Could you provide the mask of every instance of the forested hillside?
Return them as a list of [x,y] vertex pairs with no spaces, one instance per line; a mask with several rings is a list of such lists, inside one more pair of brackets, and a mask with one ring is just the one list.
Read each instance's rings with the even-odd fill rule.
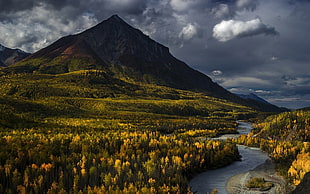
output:
[[20,192],[33,193],[57,192],[64,193],[76,192],[141,193],[176,192],[184,193],[188,191],[187,181],[193,173],[207,169],[220,167],[239,159],[239,154],[235,143],[207,140],[206,137],[214,137],[224,133],[236,133],[236,119],[250,117],[258,114],[253,109],[199,93],[160,86],[145,84],[130,83],[104,75],[97,70],[87,70],[55,75],[45,74],[23,74],[1,75],[0,80],[0,148],[0,193],[16,193]]
[[277,165],[277,170],[282,176],[286,177],[288,181],[296,185],[300,183],[306,173],[310,171],[310,122],[310,112],[308,111],[298,110],[300,111],[287,112],[267,117],[264,121],[257,124],[255,131],[245,136],[244,135],[239,138],[237,142],[246,145],[260,147],[264,151],[268,152],[270,156]]
[[[257,112],[250,108],[219,99],[206,96],[204,94],[181,90],[160,86],[144,84],[135,84],[105,76],[98,71],[89,70],[57,75],[41,74],[19,74],[0,77],[0,91],[1,121],[0,126],[15,128],[19,128],[35,126],[64,126],[109,129],[130,128],[143,129],[158,130],[166,132],[172,132],[176,129],[219,129],[224,118],[228,123],[230,119],[244,118],[255,115]],[[15,120],[19,122],[12,122]]]

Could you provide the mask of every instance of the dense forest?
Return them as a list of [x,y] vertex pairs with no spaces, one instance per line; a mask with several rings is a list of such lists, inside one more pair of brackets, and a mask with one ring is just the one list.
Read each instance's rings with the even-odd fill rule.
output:
[[1,131],[0,136],[0,193],[36,193],[57,192],[64,193],[80,191],[84,192],[133,193],[144,193],[148,192],[155,193],[161,192],[184,193],[188,191],[187,180],[193,173],[201,170],[220,167],[239,159],[239,155],[236,145],[229,142],[207,140],[203,141],[189,136],[163,135],[158,132],[144,131],[132,131],[120,130],[102,131],[94,130],[82,132],[70,132],[54,130],[49,131],[34,129],[25,130]]
[[310,171],[310,112],[308,111],[298,110],[300,111],[287,112],[267,117],[266,119],[256,125],[256,129],[247,135],[243,135],[238,138],[237,143],[255,147],[259,147],[264,151],[266,151],[275,163],[278,171],[282,176],[287,178],[287,180],[295,185],[298,185],[306,173]]
[[190,193],[187,180],[196,173],[208,169],[218,168],[240,159],[236,143],[259,147],[268,153],[277,164],[277,169],[293,183],[298,184],[309,167],[309,111],[299,111],[270,116],[256,125],[256,129],[247,136],[242,136],[237,140],[217,141],[209,139],[226,133],[236,133],[237,119],[246,119],[261,114],[251,108],[196,92],[175,89],[166,87],[113,79],[101,71],[89,70],[56,75],[42,74],[13,74],[0,76],[0,193],[128,193]]
[[39,74],[13,74],[0,76],[0,193],[144,193],[190,193],[188,186],[188,179],[196,173],[208,169],[218,168],[240,159],[236,144],[232,142],[208,140],[213,137],[226,133],[236,133],[237,119],[250,117],[258,113],[253,109],[223,100],[207,96],[201,93],[187,91],[152,85],[135,83],[131,85],[111,78],[99,71],[90,70],[57,75]]

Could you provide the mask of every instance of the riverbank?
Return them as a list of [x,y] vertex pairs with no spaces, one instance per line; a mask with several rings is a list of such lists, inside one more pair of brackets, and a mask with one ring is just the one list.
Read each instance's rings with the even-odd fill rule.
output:
[[[229,194],[263,194],[285,194],[286,192],[284,191],[285,185],[285,181],[283,178],[276,174],[275,167],[271,160],[267,159],[264,163],[258,166],[254,169],[243,173],[238,174],[232,177],[227,181],[226,186],[226,190],[227,190]],[[244,185],[253,177],[258,177],[266,179],[264,180],[266,181],[271,182],[275,185],[270,190],[266,191],[256,191],[247,189]]]
[[194,177],[190,180],[189,186],[191,187],[191,191],[197,194],[204,194],[207,192],[211,193],[214,188],[216,188],[219,194],[224,194],[228,193],[226,190],[226,184],[230,177],[232,177],[238,174],[247,172],[255,168],[260,164],[262,164],[268,159],[268,155],[258,149],[244,146],[238,145],[239,152],[242,156],[241,161],[237,161],[227,166],[217,169],[207,171],[199,174]]
[[[241,156],[242,156],[241,161],[237,161],[225,167],[213,170],[209,170],[205,172],[198,174],[192,178],[189,183],[189,187],[191,187],[191,191],[197,194],[204,194],[207,192],[211,193],[214,188],[217,189],[219,194],[233,193],[238,193],[249,194],[253,193],[258,194],[265,193],[273,193],[277,194],[286,193],[281,191],[282,188],[284,188],[285,182],[282,178],[276,175],[275,168],[267,154],[268,153],[262,152],[259,148],[255,148],[239,145],[238,144],[238,149]],[[264,177],[268,181],[272,181],[275,185],[271,190],[267,192],[257,191],[253,192],[244,188],[245,183],[252,177]],[[248,134],[253,128],[251,124],[246,122],[238,121],[238,130],[239,134],[233,134],[223,135],[217,138],[213,138],[211,139],[224,140],[228,138],[238,138],[240,134]]]

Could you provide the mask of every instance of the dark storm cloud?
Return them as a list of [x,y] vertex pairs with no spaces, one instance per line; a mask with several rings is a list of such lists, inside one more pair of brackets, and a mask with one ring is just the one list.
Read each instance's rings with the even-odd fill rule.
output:
[[[62,36],[80,31],[89,27],[113,14],[119,14],[132,24],[141,29],[146,33],[163,42],[167,42],[168,46],[173,45],[179,46],[196,38],[202,38],[205,30],[205,25],[203,20],[210,19],[216,14],[218,19],[221,18],[221,10],[214,11],[216,7],[226,5],[233,16],[237,10],[252,9],[256,8],[257,0],[251,0],[223,1],[199,0],[101,0],[91,0],[87,1],[79,0],[5,0],[1,1],[0,12],[0,23],[7,25],[4,31],[10,34],[16,29],[16,40],[8,40],[8,37],[4,35],[0,36],[0,42],[4,39],[11,46],[16,47],[20,47],[29,51],[34,51],[40,48],[40,46],[46,46],[54,40]],[[42,34],[45,34],[47,30],[51,30],[49,37],[42,40]],[[28,38],[33,35],[38,37],[34,45],[30,45],[34,38]],[[29,33],[25,32],[26,28],[23,24],[29,26]],[[68,25],[65,30],[61,29],[64,25]],[[40,28],[37,28],[38,24],[40,24]],[[45,16],[51,16],[47,19]],[[89,21],[80,21],[87,20],[87,16]],[[211,21],[206,25],[210,25]],[[27,39],[30,41],[24,40],[20,39]]]
[[0,12],[13,12],[17,11],[26,10],[31,8],[35,6],[36,4],[36,2],[35,1],[15,0],[2,0],[4,1],[0,1]]
[[[93,2],[97,3],[99,5],[98,7],[99,9],[103,9],[109,12],[116,12],[130,14],[138,14],[142,13],[146,6],[147,1],[143,0],[108,0],[98,1],[94,0]],[[100,10],[96,10],[97,12],[99,11],[100,13]]]
[[91,14],[86,12],[81,12],[72,6],[65,6],[60,9],[57,9],[51,5],[42,3],[37,6],[32,7],[27,10],[22,10],[5,14],[5,18],[1,17],[0,24],[1,33],[0,34],[0,41],[9,46],[10,47],[18,47],[29,52],[35,51],[47,45],[61,37],[82,30],[95,24],[99,21]]
[[[39,7],[44,7],[52,13],[56,12],[63,9],[68,11],[63,15],[58,15],[64,22],[66,17],[67,20],[74,20],[76,16],[83,14],[85,12],[90,12],[96,14],[98,19],[102,19],[114,13],[139,14],[143,12],[146,7],[147,1],[141,0],[91,0],[87,1],[81,0],[4,0],[0,2],[0,18],[3,20],[11,21],[11,19],[8,15],[20,12],[26,11],[30,11]],[[72,9],[68,10],[68,7]]]
[[211,12],[215,17],[216,18],[223,18],[227,19],[232,18],[238,13],[236,12],[249,11],[254,11],[257,7],[259,5],[259,1],[257,0],[241,0],[231,1],[227,0],[229,1],[212,1]]
[[137,14],[142,13],[146,4],[144,0],[92,0],[88,1],[76,0],[25,0],[21,1],[17,0],[0,1],[0,25],[1,31],[0,38],[0,42],[14,48],[18,47],[29,52],[33,52],[51,43],[61,37],[70,34],[76,33],[86,29],[96,24],[104,18],[116,13]]
[[6,13],[19,11],[23,11],[31,9],[34,7],[39,6],[43,4],[47,4],[53,6],[53,7],[58,9],[68,5],[79,7],[80,3],[80,1],[78,0],[2,0],[4,1],[0,1],[0,12],[2,13]]

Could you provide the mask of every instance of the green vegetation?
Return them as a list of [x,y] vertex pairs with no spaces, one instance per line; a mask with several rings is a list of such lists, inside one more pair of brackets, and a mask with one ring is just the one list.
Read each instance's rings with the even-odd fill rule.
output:
[[272,116],[269,117],[265,119],[265,121],[261,123],[259,127],[262,128],[259,135],[260,137],[272,139],[292,141],[310,141],[310,111],[294,111],[292,112],[287,112]]
[[266,151],[276,164],[277,169],[280,174],[296,185],[298,185],[306,173],[310,171],[310,142],[309,144],[310,136],[310,111],[299,111],[288,112],[268,117],[263,121],[256,125],[256,130],[248,135],[243,135],[238,138],[237,143],[255,147],[259,147],[264,151]]
[[264,178],[254,177],[252,178],[244,185],[248,188],[253,189],[257,189],[261,191],[266,191],[273,187],[274,186],[273,183],[269,182],[266,182]]
[[[3,75],[0,79],[0,103],[1,121],[0,126],[15,128],[46,126],[68,127],[98,129],[144,129],[160,131],[167,133],[171,133],[177,130],[187,129],[188,130],[207,130],[206,133],[210,132],[211,136],[218,135],[222,133],[235,133],[235,119],[252,116],[256,114],[252,109],[222,100],[206,96],[201,93],[198,93],[151,85],[130,83],[110,77],[106,72],[95,70],[90,70],[63,74],[54,75],[46,74],[23,74]],[[19,122],[11,122],[15,120]]]
[[193,138],[182,138],[174,135],[168,136],[162,135],[157,132],[143,131],[131,132],[122,130],[77,132],[63,132],[53,129],[49,131],[30,129],[26,131],[5,131],[0,133],[0,192],[5,193],[26,191],[26,193],[67,192],[104,192],[113,193],[117,192],[132,193],[138,192],[142,193],[149,192],[154,193],[163,192],[182,193],[187,192],[187,178],[195,171],[223,166],[239,158],[236,146],[230,142],[212,141],[200,141]]
[[206,139],[225,133],[236,133],[236,119],[250,117],[256,114],[252,109],[220,99],[209,97],[199,93],[139,83],[131,81],[118,79],[103,70],[85,70],[55,75],[35,73],[11,74],[2,73],[0,81],[0,193],[103,193],[184,193],[188,192],[187,181],[193,174],[203,170],[222,167],[240,158],[236,145],[230,141],[215,141]]
[[18,73],[29,73],[52,74],[61,74],[65,73],[72,72],[82,69],[89,70],[93,69],[104,70],[105,66],[102,65],[93,59],[87,56],[83,57],[74,57],[69,55],[67,56],[60,56],[53,58],[47,57],[43,57],[28,59],[24,61],[21,61],[15,64],[14,64],[3,70],[3,72]]

